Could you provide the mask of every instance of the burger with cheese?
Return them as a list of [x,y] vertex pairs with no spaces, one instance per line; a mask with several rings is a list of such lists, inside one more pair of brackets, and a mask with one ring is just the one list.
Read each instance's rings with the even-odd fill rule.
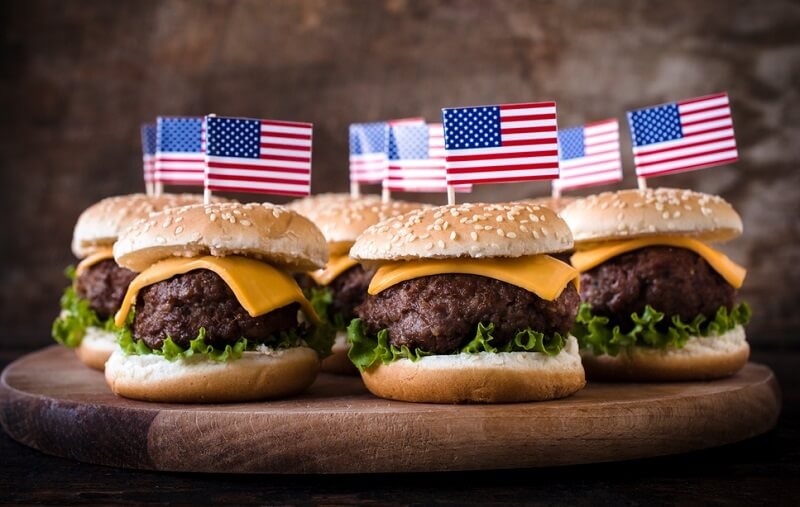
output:
[[660,188],[602,193],[577,201],[562,211],[562,216],[573,231],[576,252],[571,258],[573,266],[581,272],[581,297],[583,301],[573,333],[580,343],[588,378],[664,381],[719,378],[733,374],[746,363],[749,353],[743,326],[749,321],[750,309],[745,303],[736,303],[737,290],[742,286],[746,271],[707,243],[728,241],[742,233],[742,222],[735,210],[720,197],[681,189]]
[[127,398],[171,402],[228,402],[282,397],[302,392],[315,380],[321,357],[329,353],[334,334],[322,324],[290,273],[306,271],[324,266],[328,258],[325,240],[318,228],[305,217],[278,205],[225,203],[172,208],[156,214],[129,227],[114,245],[114,254],[118,264],[139,273],[132,281],[115,317],[120,347],[106,363],[106,379],[113,392]]
[[135,273],[116,264],[113,258],[112,246],[121,231],[136,220],[163,208],[202,202],[202,196],[191,194],[166,194],[159,196],[149,196],[142,194],[131,194],[105,198],[84,210],[78,219],[73,232],[72,251],[77,258],[82,259],[76,269],[68,268],[67,275],[74,282],[66,290],[61,299],[61,312],[52,325],[52,336],[58,342],[75,350],[79,359],[90,367],[102,370],[106,361],[116,346],[115,328],[113,319],[127,288]]
[[302,213],[319,227],[328,242],[330,259],[324,269],[314,271],[300,277],[300,283],[320,317],[327,320],[337,332],[331,355],[323,360],[322,370],[333,373],[358,375],[358,371],[346,355],[349,348],[346,337],[346,326],[354,317],[354,308],[363,302],[371,279],[375,272],[375,267],[365,268],[357,261],[349,257],[349,251],[355,240],[366,228],[387,218],[421,207],[421,204],[401,201],[382,202],[379,196],[366,196],[358,199],[323,200],[316,206],[306,207]]
[[548,254],[572,248],[572,236],[565,223],[547,208],[517,203],[499,204],[474,203],[421,209],[385,220],[365,230],[349,252],[354,259],[379,266],[370,284],[366,301],[355,310],[358,317],[348,326],[349,356],[360,371],[367,388],[378,397],[417,402],[457,403],[466,402],[508,402],[546,400],[568,396],[584,387],[585,381],[576,339],[569,335],[578,308],[577,271]]

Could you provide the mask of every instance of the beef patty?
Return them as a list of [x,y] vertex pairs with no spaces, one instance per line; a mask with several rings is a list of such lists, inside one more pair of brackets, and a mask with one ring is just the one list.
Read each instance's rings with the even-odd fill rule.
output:
[[130,283],[135,277],[136,273],[120,266],[112,259],[106,259],[91,266],[78,275],[75,281],[76,292],[79,297],[88,301],[91,307],[101,319],[107,319],[115,314],[120,307]]
[[609,317],[611,325],[620,325],[623,330],[628,330],[632,324],[630,314],[643,312],[646,304],[665,314],[665,321],[669,321],[673,315],[678,315],[685,322],[689,322],[699,314],[712,318],[721,305],[731,309],[734,303],[736,290],[719,275],[702,257],[687,249],[665,246],[653,246],[625,253],[615,257],[581,275],[581,299],[591,305],[593,313]]
[[167,335],[181,347],[188,347],[189,341],[196,338],[201,327],[206,329],[206,343],[219,347],[235,342],[241,337],[254,342],[264,341],[275,333],[297,328],[299,304],[293,303],[258,317],[251,317],[238,301],[233,292],[220,276],[210,270],[195,270],[146,287],[138,293],[132,330],[134,337],[145,342],[151,348],[161,348]]
[[529,328],[549,336],[557,332],[565,336],[574,323],[579,305],[579,295],[571,282],[554,301],[546,301],[520,287],[487,277],[465,274],[440,274],[408,280],[397,284],[373,296],[368,295],[363,304],[356,308],[356,314],[364,320],[367,332],[373,336],[382,329],[388,329],[390,342],[396,346],[406,345],[412,350],[417,348],[437,354],[449,353],[457,350],[472,339],[479,323],[495,325],[493,345],[503,345],[512,339],[518,331]]

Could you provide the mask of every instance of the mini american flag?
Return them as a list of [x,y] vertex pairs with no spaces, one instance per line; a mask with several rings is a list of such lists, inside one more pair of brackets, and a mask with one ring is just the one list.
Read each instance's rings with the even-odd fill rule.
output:
[[201,146],[202,117],[158,117],[157,122],[157,144],[155,162],[155,176],[156,182],[169,184],[186,185],[203,185],[205,164]]
[[354,183],[377,183],[384,180],[388,167],[387,148],[389,123],[383,122],[351,124],[349,130],[350,158],[349,156],[350,181]]
[[380,183],[386,179],[388,168],[388,150],[389,128],[394,125],[424,125],[424,118],[418,117],[412,117],[382,122],[350,124],[349,128],[350,164],[350,183]]
[[536,103],[510,104],[476,107],[443,109],[447,180],[450,185],[462,183],[497,183],[559,178],[556,105],[554,101]]
[[155,181],[155,159],[157,139],[156,123],[151,124],[142,124],[141,129],[142,157],[143,163],[143,174],[145,183],[149,185]]
[[644,178],[704,168],[736,161],[738,157],[729,102],[727,92],[633,111],[627,113],[632,136],[634,159],[637,175]]
[[212,190],[302,196],[310,195],[311,176],[312,124],[308,123],[206,116],[207,151],[206,156],[206,188]]
[[619,123],[617,119],[608,119],[558,131],[560,167],[560,174],[559,179],[552,182],[553,186],[559,190],[570,189],[617,182],[623,179],[620,151],[619,134]]
[[[427,124],[393,123],[390,127],[388,150],[388,176],[383,181],[383,188],[393,192],[401,191],[410,192],[443,192],[447,190],[445,160],[443,124]],[[471,185],[457,185],[456,191],[471,191]]]

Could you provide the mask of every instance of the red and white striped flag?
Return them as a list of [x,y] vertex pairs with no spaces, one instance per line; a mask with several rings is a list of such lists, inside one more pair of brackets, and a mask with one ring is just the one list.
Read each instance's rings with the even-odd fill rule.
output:
[[302,196],[310,195],[312,139],[313,126],[309,123],[206,116],[206,188],[213,191],[225,191]]
[[[390,127],[388,150],[388,175],[383,181],[383,188],[392,192],[447,192],[443,127],[442,123],[424,124],[393,124]],[[456,192],[470,192],[472,185],[456,185]]]
[[727,92],[633,111],[627,113],[632,136],[634,159],[637,176],[645,178],[704,168],[734,162],[738,157],[729,102]]
[[205,164],[203,154],[201,150],[201,139],[202,117],[157,117],[157,145],[155,159],[155,182],[177,185],[203,185]]
[[447,180],[448,185],[467,183],[499,183],[558,178],[559,174],[556,102],[531,103],[443,109]]
[[554,188],[560,190],[571,189],[617,182],[622,180],[623,176],[620,152],[619,131],[619,123],[617,119],[610,119],[558,130],[559,143],[560,177],[552,182]]

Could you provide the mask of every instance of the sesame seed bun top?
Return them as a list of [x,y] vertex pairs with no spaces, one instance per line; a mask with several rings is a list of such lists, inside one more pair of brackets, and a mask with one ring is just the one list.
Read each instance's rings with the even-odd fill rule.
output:
[[[146,217],[150,213],[160,211],[166,208],[203,202],[203,196],[198,194],[164,194],[157,196],[150,196],[140,193],[135,193],[104,198],[84,210],[78,218],[73,232],[72,251],[76,257],[82,258],[101,248],[111,247],[122,230],[138,219]],[[226,201],[226,199],[217,199],[217,201]]]
[[314,224],[305,217],[284,207],[267,203],[214,203],[207,205],[199,204],[166,209],[136,222],[120,234],[118,241],[114,245],[114,257],[118,264],[131,270],[139,272],[160,260],[172,257],[192,257],[205,255],[220,256],[238,255],[259,259],[291,272],[307,271],[323,267],[328,259],[327,247],[324,236]]
[[361,233],[370,226],[388,218],[430,205],[412,202],[393,200],[383,203],[380,198],[368,198],[364,199],[346,199],[330,200],[321,205],[307,208],[304,212],[300,212],[318,226],[327,240],[331,253],[346,253]]
[[577,248],[590,246],[597,242],[664,234],[688,236],[707,242],[724,242],[742,234],[742,220],[730,204],[718,196],[683,189],[665,188],[649,188],[644,190],[629,189],[612,192],[606,192],[575,201],[562,210],[561,216],[571,227]]
[[569,250],[572,246],[572,236],[568,227],[552,210],[541,206],[518,203],[489,204],[483,203],[466,203],[420,209],[390,218],[370,227],[357,239],[350,252],[351,257],[360,261],[379,261],[466,257],[471,258],[500,257],[518,257],[530,255],[554,253]]
[[566,196],[561,196],[559,197],[541,197],[526,199],[519,201],[528,204],[538,205],[550,208],[557,213],[559,213],[568,205],[578,199],[576,197]]

